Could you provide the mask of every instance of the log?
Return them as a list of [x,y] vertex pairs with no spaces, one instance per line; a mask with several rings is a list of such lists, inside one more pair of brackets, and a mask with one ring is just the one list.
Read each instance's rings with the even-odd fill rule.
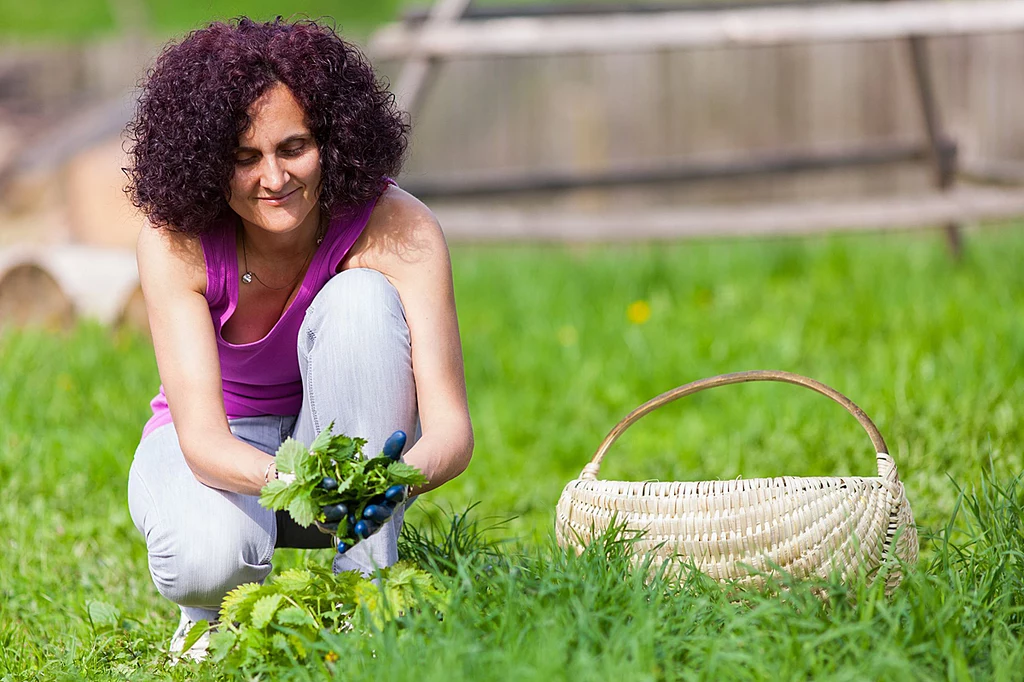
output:
[[50,272],[74,301],[76,312],[79,317],[94,319],[106,325],[113,325],[120,319],[125,306],[139,283],[136,260],[133,251],[126,249],[106,248],[77,245],[63,245],[36,252],[37,261]]
[[1010,32],[1024,30],[1024,3],[1019,0],[895,0],[891,2],[849,3],[804,7],[774,7],[694,12],[554,18],[506,18],[421,27],[400,23],[387,25],[372,35],[367,45],[374,59],[450,58],[629,52],[649,52],[666,49],[777,45],[792,43],[839,41],[873,41],[918,36],[926,37]]
[[148,315],[141,287],[136,286],[123,304],[119,317],[114,325],[118,328],[127,328],[151,338],[151,334],[148,319]]
[[79,318],[93,319],[107,325],[128,325],[146,332],[145,308],[141,298],[135,256],[130,250],[72,245],[36,245],[0,250],[0,320],[16,325],[35,324],[40,321],[46,326],[66,328]]
[[41,327],[52,330],[66,330],[73,324],[74,318],[73,304],[57,282],[45,269],[36,264],[18,262],[4,267],[0,265],[0,329],[9,326],[22,327],[26,326]]

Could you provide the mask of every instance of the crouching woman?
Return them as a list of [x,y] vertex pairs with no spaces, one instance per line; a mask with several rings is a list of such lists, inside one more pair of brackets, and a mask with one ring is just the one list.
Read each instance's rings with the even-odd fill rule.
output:
[[[334,431],[367,439],[366,454],[378,454],[392,432],[409,433],[402,457],[430,480],[414,493],[435,489],[466,469],[473,447],[448,250],[437,222],[425,205],[393,184],[406,148],[408,127],[393,98],[358,51],[325,26],[312,22],[255,22],[245,19],[208,25],[165,49],[149,74],[127,133],[130,142],[129,195],[151,222],[138,239],[137,257],[161,382],[130,471],[127,494],[132,519],[147,543],[150,572],[159,592],[180,607],[181,619],[171,647],[180,649],[185,632],[199,619],[215,621],[223,595],[242,583],[266,579],[275,547],[329,548],[332,538],[259,506],[259,490],[276,475],[273,454],[289,435],[307,444],[333,421]],[[368,571],[395,562],[402,507],[376,533],[335,559],[335,569]]]

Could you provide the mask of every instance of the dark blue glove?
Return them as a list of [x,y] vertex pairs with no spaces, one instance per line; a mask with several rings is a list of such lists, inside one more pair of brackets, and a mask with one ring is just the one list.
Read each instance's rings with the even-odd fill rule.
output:
[[[325,533],[334,534],[343,518],[347,518],[349,526],[358,539],[366,539],[378,531],[391,517],[398,505],[405,501],[408,493],[408,485],[395,485],[374,499],[364,509],[361,520],[355,518],[354,510],[350,510],[343,504],[329,505],[321,508],[326,522],[316,522],[317,528]],[[400,430],[394,432],[383,445],[382,454],[395,462],[399,459],[407,441],[406,434]],[[338,482],[331,478],[325,478],[319,485],[326,490],[337,489]],[[337,546],[338,553],[345,553],[353,545],[340,540]]]

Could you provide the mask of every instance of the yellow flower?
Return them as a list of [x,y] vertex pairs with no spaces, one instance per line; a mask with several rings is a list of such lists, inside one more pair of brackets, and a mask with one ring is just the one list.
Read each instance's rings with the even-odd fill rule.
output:
[[325,662],[332,664],[337,662],[339,659],[339,655],[333,651],[329,651],[324,658]]
[[633,324],[643,324],[648,321],[651,315],[651,309],[649,303],[644,300],[636,300],[628,306],[626,315],[629,322]]

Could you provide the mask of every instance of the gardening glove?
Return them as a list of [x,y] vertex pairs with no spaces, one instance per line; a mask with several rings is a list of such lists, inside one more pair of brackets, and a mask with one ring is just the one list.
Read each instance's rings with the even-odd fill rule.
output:
[[[358,539],[366,539],[378,531],[391,517],[395,510],[408,497],[408,485],[394,485],[370,502],[365,508],[361,519],[355,519],[355,510],[350,510],[343,504],[329,505],[321,508],[325,518],[323,523],[315,521],[317,527],[322,533],[335,534],[342,519],[347,517],[349,525]],[[396,462],[400,457],[407,439],[406,434],[400,430],[393,433],[387,440],[382,449],[382,455]],[[326,477],[320,484],[322,488],[329,490],[337,488],[338,482]],[[352,545],[345,541],[339,541],[337,547],[338,553],[345,553]]]

